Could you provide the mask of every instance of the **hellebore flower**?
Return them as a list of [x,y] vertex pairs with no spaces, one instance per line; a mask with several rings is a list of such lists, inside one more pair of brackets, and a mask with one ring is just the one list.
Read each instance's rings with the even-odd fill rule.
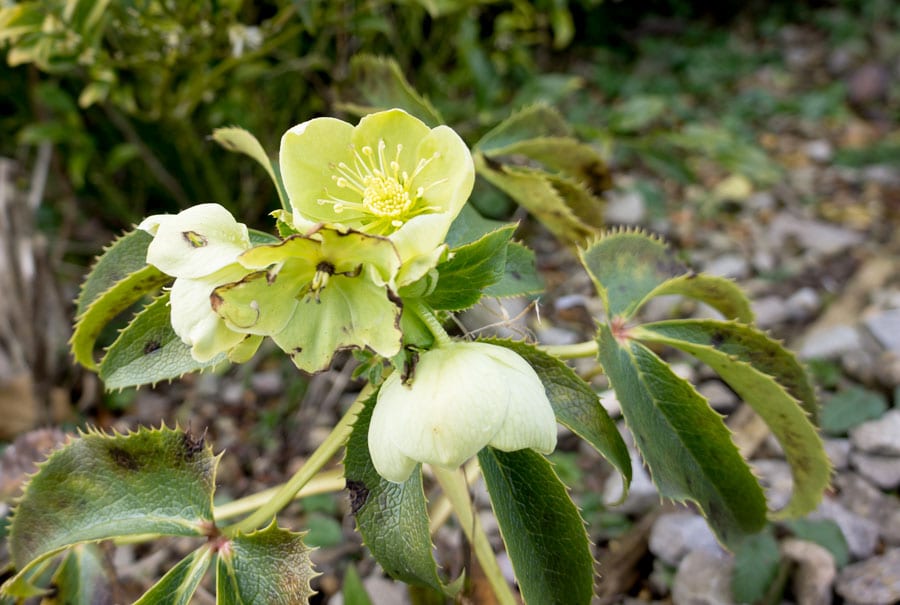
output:
[[221,352],[238,353],[240,359],[250,358],[261,340],[229,329],[213,310],[210,301],[210,295],[215,288],[223,284],[240,280],[249,272],[236,261],[237,257],[251,246],[246,225],[237,222],[225,208],[217,204],[208,203],[194,206],[175,215],[154,215],[145,219],[138,227],[154,235],[147,252],[147,262],[167,274],[176,278],[171,288],[170,299],[172,329],[190,347],[192,357],[198,361],[209,361]]
[[380,389],[369,427],[368,442],[373,464],[381,476],[392,482],[404,482],[419,461],[455,469],[487,445],[507,452],[531,447],[542,453],[549,453],[555,448],[557,431],[554,413],[540,380],[530,365],[516,353],[503,347],[479,342],[454,342],[423,353],[419,358],[411,384],[405,384],[397,371],[390,375]]
[[238,260],[246,269],[257,270],[240,280],[217,288],[211,298],[216,311],[231,329],[274,338],[276,344],[289,354],[296,366],[304,371],[315,372],[326,368],[336,350],[354,347],[368,347],[386,358],[395,355],[400,351],[402,335],[399,328],[400,308],[386,284],[401,263],[390,240],[349,230],[339,230],[320,225],[305,235],[293,235],[278,243],[257,246],[241,254]]
[[453,130],[444,125],[432,129],[399,108],[367,115],[355,126],[335,118],[317,118],[291,128],[282,137],[280,156],[281,175],[293,210],[293,227],[302,232],[318,223],[343,226],[369,234],[388,237],[396,245],[402,264],[398,284],[411,283],[435,266],[444,250],[443,242],[451,223],[466,202],[474,184],[474,164],[467,146]]

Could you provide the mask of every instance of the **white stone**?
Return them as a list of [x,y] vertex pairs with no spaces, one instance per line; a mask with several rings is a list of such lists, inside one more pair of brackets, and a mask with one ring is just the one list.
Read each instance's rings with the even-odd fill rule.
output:
[[853,559],[864,559],[870,557],[874,552],[879,536],[879,525],[871,520],[863,518],[849,511],[833,499],[826,497],[815,511],[809,515],[809,519],[830,519],[838,525],[844,536]]
[[887,551],[882,555],[844,568],[839,574],[836,585],[836,592],[843,597],[847,605],[887,605],[900,601],[900,548],[895,548]]
[[893,456],[900,456],[900,409],[894,408],[883,414],[880,418],[865,422],[851,429],[850,438],[854,448],[866,453]]
[[892,490],[900,486],[900,458],[865,454],[861,452],[852,452],[850,456],[851,463],[858,472],[879,487],[886,490]]
[[696,550],[684,557],[677,570],[672,590],[672,600],[677,605],[730,605],[734,603],[731,590],[731,579],[734,562],[732,556],[725,553],[712,553],[705,550]]
[[834,558],[828,550],[818,544],[793,538],[788,538],[781,543],[780,548],[784,557],[797,563],[797,568],[794,573],[792,586],[797,605],[829,605],[832,601],[832,587],[837,574]]
[[692,551],[699,550],[705,550],[716,553],[720,553],[721,549],[716,538],[703,517],[692,512],[684,512],[666,513],[659,516],[654,523],[649,538],[649,550],[657,557],[672,567],[677,567],[683,558]]
[[835,359],[848,352],[860,349],[863,345],[859,332],[853,326],[845,325],[839,325],[821,329],[807,335],[800,349],[800,356],[804,359],[820,358],[825,359]]
[[636,190],[614,190],[606,193],[607,202],[604,211],[604,219],[607,224],[618,224],[629,225],[642,223],[646,217],[646,205],[642,194]]
[[892,309],[890,310],[881,312],[864,320],[865,325],[872,334],[885,349],[896,352],[900,352],[900,309]]

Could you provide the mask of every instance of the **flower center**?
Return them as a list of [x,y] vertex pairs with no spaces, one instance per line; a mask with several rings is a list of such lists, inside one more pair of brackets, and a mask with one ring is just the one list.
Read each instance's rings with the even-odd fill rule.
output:
[[391,232],[413,217],[426,212],[440,210],[423,204],[423,199],[427,189],[441,183],[443,179],[422,187],[413,188],[413,183],[420,174],[440,154],[436,152],[429,158],[419,159],[412,174],[402,169],[400,160],[403,147],[400,143],[395,146],[392,160],[387,154],[387,145],[383,139],[378,141],[377,150],[368,145],[358,148],[351,146],[352,165],[342,162],[332,166],[334,173],[331,177],[337,188],[344,191],[336,195],[326,191],[327,197],[318,199],[318,203],[331,205],[335,214],[345,213],[347,222],[356,221],[365,231],[379,235]]

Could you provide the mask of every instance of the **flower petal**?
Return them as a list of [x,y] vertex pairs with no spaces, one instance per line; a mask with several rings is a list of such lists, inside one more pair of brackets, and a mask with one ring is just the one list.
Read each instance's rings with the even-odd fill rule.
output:
[[377,415],[373,412],[368,433],[368,445],[371,458],[377,472],[386,479],[398,483],[402,483],[407,479],[414,469],[418,462],[402,453],[395,445],[392,437],[393,433],[389,424],[393,418],[388,414]]
[[454,130],[446,126],[438,126],[422,139],[417,150],[418,158],[433,158],[413,182],[413,187],[421,186],[425,188],[425,199],[428,204],[450,214],[451,221],[460,211],[472,192],[475,176],[474,163],[468,147]]

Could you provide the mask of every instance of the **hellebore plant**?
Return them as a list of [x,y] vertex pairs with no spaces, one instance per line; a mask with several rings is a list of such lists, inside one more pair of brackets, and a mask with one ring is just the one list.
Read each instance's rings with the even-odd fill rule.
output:
[[[434,559],[431,534],[454,513],[499,603],[517,603],[516,591],[506,582],[468,494],[471,481],[483,480],[517,579],[517,589],[526,603],[590,603],[595,579],[591,544],[579,510],[546,456],[556,449],[559,425],[593,447],[620,473],[626,492],[632,473],[630,452],[594,389],[563,361],[573,357],[593,357],[615,391],[626,422],[663,498],[696,503],[726,548],[757,548],[753,539],[770,521],[805,514],[816,506],[831,472],[815,427],[817,404],[806,374],[793,355],[754,326],[748,300],[730,280],[690,272],[661,241],[636,231],[613,231],[579,240],[575,248],[605,308],[592,341],[560,347],[447,333],[453,314],[472,307],[483,297],[537,296],[541,286],[533,252],[511,239],[516,226],[485,219],[467,205],[478,165],[515,199],[546,200],[534,215],[565,218],[549,224],[554,234],[594,234],[595,224],[573,229],[571,203],[585,212],[586,198],[567,174],[602,174],[602,159],[560,132],[561,117],[538,106],[510,118],[476,144],[476,157],[449,126],[430,127],[399,108],[366,115],[357,125],[319,117],[289,129],[282,137],[278,174],[255,138],[238,128],[216,131],[215,140],[260,162],[276,182],[283,208],[274,212],[278,236],[247,229],[221,206],[207,202],[171,215],[152,215],[105,250],[82,286],[72,349],[77,361],[98,371],[108,388],[117,389],[171,379],[223,363],[246,361],[268,337],[305,373],[328,370],[337,351],[353,348],[359,361],[356,376],[368,382],[327,438],[284,485],[214,507],[217,458],[201,437],[165,426],[124,435],[86,432],[50,457],[31,481],[11,520],[10,551],[17,574],[2,585],[3,594],[21,598],[45,593],[51,580],[60,600],[77,593],[89,602],[108,571],[94,543],[104,539],[145,540],[166,534],[206,539],[141,598],[139,603],[188,602],[210,566],[215,564],[217,603],[304,603],[314,591],[309,582],[316,576],[303,535],[275,526],[275,515],[299,496],[347,489],[356,525],[372,555],[390,576],[450,597],[467,590],[465,573],[450,581]],[[794,495],[785,508],[769,512],[761,487],[736,448],[722,419],[693,387],[674,373],[650,345],[678,348],[710,366],[769,424],[793,470]],[[674,294],[698,299],[719,311],[723,319],[682,319],[640,324],[637,312],[653,296]],[[97,361],[93,355],[104,325],[142,300],[146,304]],[[425,480],[441,487],[430,508],[425,498]],[[342,447],[346,451],[340,468],[324,470]],[[50,573],[53,556],[66,552],[58,571]],[[524,172],[520,155],[535,166]]]

